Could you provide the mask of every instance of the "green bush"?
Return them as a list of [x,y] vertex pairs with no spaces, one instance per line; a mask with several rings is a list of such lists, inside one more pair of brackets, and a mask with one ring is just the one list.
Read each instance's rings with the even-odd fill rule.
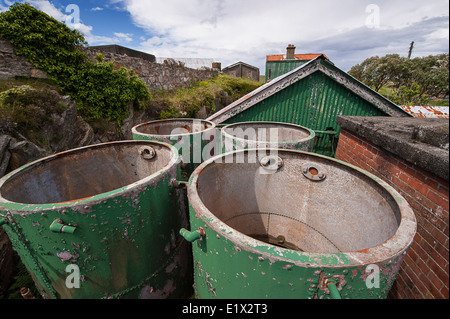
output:
[[60,115],[68,108],[56,91],[43,88],[34,88],[28,85],[17,85],[0,93],[0,134],[4,133],[13,135],[17,133],[21,134],[34,143],[42,147],[48,147],[48,142],[42,134],[43,127],[50,126],[53,122],[53,116],[56,114]]
[[76,30],[72,30],[63,23],[52,18],[28,4],[15,3],[9,10],[0,13],[0,36],[8,39],[14,46],[18,55],[23,55],[25,59],[44,71],[55,83],[63,94],[68,94],[76,101],[87,120],[91,120],[103,118],[108,120],[115,121],[121,126],[128,113],[128,108],[131,103],[138,107],[140,101],[144,101],[150,99],[150,93],[144,82],[139,79],[130,71],[123,68],[114,71],[112,63],[104,63],[102,59],[95,63],[90,62],[79,47],[87,44],[82,34]]

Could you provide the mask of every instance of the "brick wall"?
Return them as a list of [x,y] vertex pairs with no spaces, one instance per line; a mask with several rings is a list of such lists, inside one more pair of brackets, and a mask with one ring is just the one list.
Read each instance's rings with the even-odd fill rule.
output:
[[389,298],[408,299],[438,299],[449,298],[449,183],[445,180],[381,148],[347,130],[342,129],[340,135],[336,154],[336,158],[362,168],[386,181],[404,196],[416,214],[417,222],[417,232],[412,245],[405,258],[397,279],[390,292]]

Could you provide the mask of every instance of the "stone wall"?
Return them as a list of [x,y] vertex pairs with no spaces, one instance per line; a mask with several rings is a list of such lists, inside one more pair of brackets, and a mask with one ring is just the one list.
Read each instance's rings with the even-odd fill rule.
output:
[[187,68],[183,64],[172,59],[167,59],[162,63],[151,62],[141,58],[133,57],[123,54],[98,50],[100,49],[88,47],[85,51],[89,59],[94,61],[97,53],[102,53],[106,62],[114,61],[114,65],[116,69],[123,67],[134,70],[138,77],[145,82],[150,91],[154,91],[175,89],[188,86],[193,83],[210,78],[218,74],[219,72],[210,68],[196,69]]
[[[151,62],[141,58],[129,56],[125,54],[110,52],[108,50],[102,51],[101,48],[88,47],[83,49],[90,60],[95,61],[95,57],[97,53],[103,53],[106,62],[114,61],[115,68],[125,67],[129,69],[133,69],[139,78],[143,80],[151,91],[168,90],[186,87],[192,83],[210,78],[220,73],[212,68],[196,69],[187,68],[183,64],[172,59],[167,59],[162,63]],[[13,47],[9,41],[0,37],[0,79],[4,79],[13,78],[17,76],[25,77],[46,78],[47,76],[33,65],[25,60],[24,56],[17,56]]]
[[[415,214],[417,221],[417,232],[411,247],[406,255],[398,276],[389,294],[389,298],[402,299],[449,299],[449,178],[448,171],[449,159],[448,144],[442,145],[439,141],[441,137],[448,142],[448,120],[430,119],[400,119],[380,117],[338,117],[337,123],[342,127],[336,154],[336,158],[360,167],[384,180],[397,190],[409,203]],[[433,131],[437,138],[422,139],[418,132],[425,130]]]
[[32,64],[26,61],[23,56],[18,56],[15,54],[15,50],[13,46],[9,41],[5,39],[0,37],[0,79],[4,79],[13,78],[17,76],[23,77],[48,78],[42,71],[38,69]]

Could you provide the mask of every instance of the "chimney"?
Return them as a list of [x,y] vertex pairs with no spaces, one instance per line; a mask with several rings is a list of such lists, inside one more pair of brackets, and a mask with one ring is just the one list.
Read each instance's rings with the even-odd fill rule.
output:
[[289,44],[287,48],[286,49],[286,59],[295,59],[295,48],[296,48],[293,44]]
[[220,72],[221,70],[221,63],[219,62],[212,62],[212,69]]

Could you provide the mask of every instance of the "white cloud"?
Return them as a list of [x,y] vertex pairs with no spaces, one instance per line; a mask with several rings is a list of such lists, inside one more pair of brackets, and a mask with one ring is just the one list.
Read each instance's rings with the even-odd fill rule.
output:
[[119,42],[126,41],[124,42],[129,42],[133,40],[132,38],[133,34],[129,33],[121,33],[115,32],[114,35],[118,41]]
[[90,11],[100,11],[105,10],[103,8],[99,7],[95,7],[90,9],[92,10]]
[[[448,1],[438,0],[411,0],[407,2],[398,0],[378,0],[379,18],[380,26],[376,29],[369,29],[366,24],[368,14],[365,9],[374,0],[323,0],[319,2],[292,0],[267,1],[267,0],[122,0],[123,6],[130,14],[135,24],[151,34],[146,41],[141,42],[141,49],[161,57],[184,57],[213,58],[224,66],[240,61],[258,66],[263,74],[266,55],[284,53],[286,45],[291,43],[296,45],[298,53],[325,53],[340,67],[345,69],[349,63],[356,64],[368,57],[372,56],[370,48],[375,47],[378,54],[388,54],[392,47],[403,47],[398,42],[406,42],[407,47],[417,31],[413,27],[420,25],[424,19],[448,15]],[[354,41],[361,41],[368,47],[358,52],[353,52],[351,58],[339,54],[339,47],[344,49],[355,45]],[[389,43],[383,43],[381,36],[389,36],[389,30],[400,37],[396,39],[389,37]],[[439,29],[448,30],[448,24],[429,32],[437,31],[430,38],[440,37],[442,33]],[[334,60],[335,56],[345,62],[345,67]],[[332,43],[337,44],[336,49],[327,45]],[[402,30],[408,30],[408,34],[402,34]],[[376,43],[371,45],[371,36]]]
[[56,8],[53,4],[46,0],[29,0],[25,2],[27,2],[36,8],[46,13],[50,16],[54,18],[59,21],[65,21],[68,15],[67,15],[60,10]]

